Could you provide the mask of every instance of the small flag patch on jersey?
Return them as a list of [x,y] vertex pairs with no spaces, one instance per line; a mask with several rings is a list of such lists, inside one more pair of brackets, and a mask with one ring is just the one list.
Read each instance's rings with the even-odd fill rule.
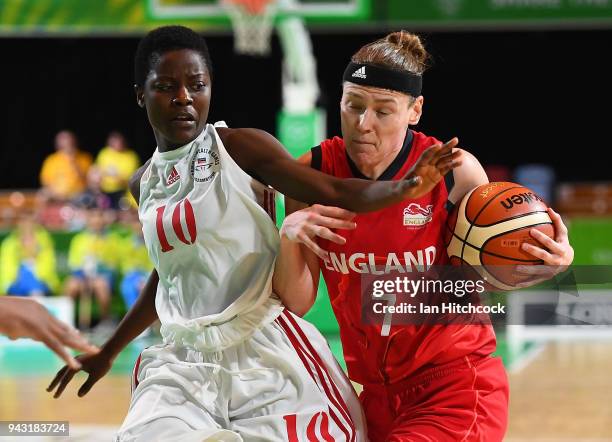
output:
[[170,185],[174,183],[180,179],[180,176],[178,172],[174,166],[173,167],[168,177],[166,185]]
[[367,77],[365,70],[365,66],[363,66],[355,71],[352,75],[352,77],[356,77],[364,79],[368,78]]
[[208,163],[206,159],[202,158],[196,158],[195,165],[196,170],[205,170],[211,167],[212,165],[212,163]]

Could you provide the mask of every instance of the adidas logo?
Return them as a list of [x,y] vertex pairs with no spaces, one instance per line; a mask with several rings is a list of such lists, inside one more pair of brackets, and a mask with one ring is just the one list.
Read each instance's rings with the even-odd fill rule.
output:
[[180,179],[180,176],[175,167],[173,165],[173,167],[170,174],[167,179],[167,185],[170,185],[174,183]]
[[364,79],[368,78],[367,77],[365,70],[365,66],[363,66],[355,71],[352,75],[352,77],[356,77]]

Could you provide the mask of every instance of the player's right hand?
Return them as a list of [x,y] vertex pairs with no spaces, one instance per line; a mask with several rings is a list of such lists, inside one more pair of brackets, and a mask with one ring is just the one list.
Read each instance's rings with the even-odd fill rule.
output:
[[92,386],[108,372],[112,365],[113,359],[101,350],[93,354],[81,354],[75,358],[81,365],[80,369],[71,368],[67,365],[60,369],[50,384],[47,388],[47,392],[52,392],[57,386],[57,389],[54,394],[54,398],[59,398],[76,373],[81,370],[85,371],[89,374],[88,378],[78,391],[78,396],[81,397],[88,393]]
[[53,317],[43,305],[33,299],[8,296],[1,296],[0,301],[0,332],[12,339],[23,338],[29,338],[43,343],[63,359],[71,368],[79,369],[79,364],[65,348],[67,346],[79,351],[90,353],[99,351],[97,347],[89,343],[77,330]]
[[303,244],[325,261],[328,257],[328,253],[317,244],[316,238],[319,237],[341,245],[346,243],[346,239],[330,229],[342,229],[351,230],[356,227],[356,223],[351,220],[357,215],[347,210],[340,208],[316,204],[314,205],[292,213],[284,219],[283,224],[280,230],[281,237],[285,237],[291,241]]

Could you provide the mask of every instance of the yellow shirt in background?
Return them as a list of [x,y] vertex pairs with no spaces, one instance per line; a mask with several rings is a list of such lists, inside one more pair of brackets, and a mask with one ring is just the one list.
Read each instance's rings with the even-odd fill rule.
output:
[[35,229],[36,249],[33,254],[29,254],[24,249],[18,234],[15,230],[2,241],[0,249],[0,293],[5,293],[18,276],[19,268],[22,263],[26,261],[31,262],[35,276],[47,285],[52,292],[56,292],[59,287],[59,278],[56,269],[56,259],[53,241],[50,234],[43,228],[40,227]]
[[82,231],[74,236],[71,241],[68,254],[68,265],[71,270],[80,270],[87,265],[88,260],[92,260],[99,268],[101,266],[109,270],[117,270],[119,266],[120,253],[123,248],[123,242],[121,237],[117,234],[113,232],[106,232],[98,234],[87,231]]
[[139,166],[140,162],[139,158],[134,151],[127,149],[122,151],[118,151],[107,146],[100,151],[96,159],[95,164],[102,174],[102,178],[100,186],[102,191],[106,193],[113,193],[127,189],[127,183],[132,174],[136,171]]
[[50,188],[55,195],[68,199],[76,196],[86,190],[87,186],[87,173],[92,163],[92,157],[88,152],[76,151],[74,160],[64,152],[56,152],[51,154],[44,160],[40,175],[40,179],[43,186]]
[[136,238],[132,235],[124,238],[123,248],[124,246],[123,253],[120,254],[120,268],[122,273],[126,274],[132,271],[137,271],[149,272],[153,270],[153,265],[148,255],[147,249],[145,245],[144,240]]

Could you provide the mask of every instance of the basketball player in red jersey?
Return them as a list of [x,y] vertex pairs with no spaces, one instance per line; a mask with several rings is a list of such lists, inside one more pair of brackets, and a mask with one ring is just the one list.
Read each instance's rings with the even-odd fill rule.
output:
[[[375,212],[357,215],[342,209],[317,205],[309,207],[288,200],[288,214],[281,230],[281,251],[274,277],[274,290],[294,313],[303,314],[314,304],[320,270],[327,285],[332,305],[339,324],[349,378],[364,386],[360,398],[365,411],[370,441],[501,441],[507,428],[508,383],[501,359],[490,357],[497,346],[492,326],[460,325],[392,325],[390,331],[383,331],[383,327],[362,324],[360,285],[362,274],[381,272],[380,261],[408,272],[448,262],[442,235],[449,204],[459,201],[470,189],[489,181],[477,158],[467,152],[461,151],[462,165],[456,168],[428,194]],[[340,106],[343,138],[327,139],[298,160],[335,177],[393,180],[401,178],[425,149],[440,142],[408,127],[418,123],[422,111],[421,80],[428,56],[418,36],[404,32],[397,32],[363,47],[354,55],[344,74],[343,94]],[[554,241],[535,229],[530,233],[543,247],[523,244],[524,250],[543,260],[547,266],[521,269],[533,276],[532,282],[547,278],[572,262],[574,252],[568,242],[567,231],[558,214],[550,210],[556,233]],[[419,218],[419,223],[405,223],[409,218]]]

